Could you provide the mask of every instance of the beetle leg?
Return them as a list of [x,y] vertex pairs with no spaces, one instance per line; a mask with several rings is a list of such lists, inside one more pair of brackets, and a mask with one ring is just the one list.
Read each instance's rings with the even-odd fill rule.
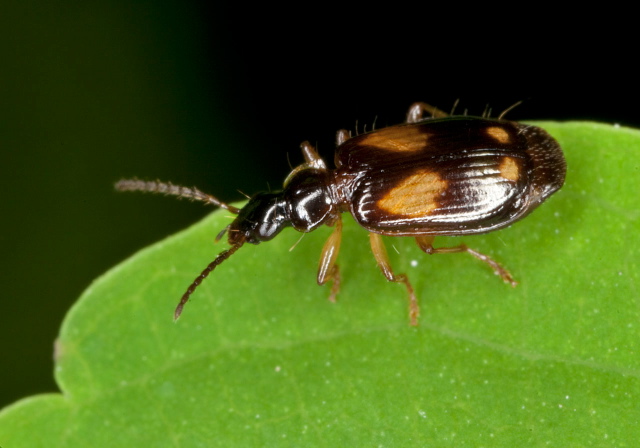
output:
[[317,277],[317,284],[324,285],[327,281],[332,280],[332,285],[329,300],[334,303],[340,287],[340,275],[338,266],[336,262],[340,247],[341,242],[342,226],[341,218],[338,218],[335,224],[335,229],[325,243],[321,255]]
[[500,276],[505,283],[509,283],[514,287],[518,284],[513,278],[510,273],[497,262],[492,259],[488,256],[469,248],[464,244],[452,247],[434,248],[432,244],[434,240],[435,236],[416,236],[416,242],[423,251],[428,254],[451,253],[467,252],[468,253],[479,260],[489,265],[493,270],[495,274]]
[[441,110],[435,107],[423,102],[416,102],[411,105],[407,113],[406,120],[407,123],[415,123],[421,121],[425,119],[424,115],[427,113],[431,116],[428,118],[441,118],[449,116],[448,114]]
[[301,144],[301,149],[306,162],[310,166],[314,168],[325,170],[327,169],[326,165],[323,159],[319,155],[314,147],[307,141],[306,141]]
[[374,233],[369,233],[371,247],[374,256],[380,269],[388,281],[402,283],[404,283],[407,289],[409,296],[409,313],[411,325],[416,326],[418,325],[419,307],[413,288],[405,274],[394,274],[391,267],[386,248],[382,239],[381,235]]
[[350,132],[344,129],[340,129],[342,130],[337,131],[336,138],[336,146],[340,146],[350,138]]

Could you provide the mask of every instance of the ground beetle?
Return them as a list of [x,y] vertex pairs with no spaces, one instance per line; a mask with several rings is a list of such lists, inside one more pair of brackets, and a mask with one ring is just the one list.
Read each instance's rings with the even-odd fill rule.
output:
[[177,320],[190,296],[205,277],[246,243],[256,244],[271,240],[284,228],[290,226],[301,232],[309,232],[325,224],[335,228],[322,249],[317,278],[320,285],[333,281],[329,299],[334,302],[340,284],[340,275],[336,261],[340,246],[342,226],[341,213],[350,212],[357,223],[368,231],[374,257],[387,280],[404,284],[408,290],[410,323],[417,326],[419,307],[413,288],[405,274],[394,274],[381,235],[414,237],[419,247],[427,254],[466,252],[489,265],[505,282],[516,285],[510,273],[491,258],[462,244],[454,247],[433,248],[434,236],[443,235],[455,236],[484,233],[505,227],[524,217],[564,184],[566,165],[560,146],[547,132],[537,127],[504,120],[465,116],[452,116],[424,103],[415,103],[408,111],[406,123],[352,136],[345,130],[338,130],[334,169],[329,169],[309,142],[302,143],[301,147],[305,162],[290,172],[281,191],[255,194],[244,207],[238,209],[196,189],[156,181],[122,180],[115,185],[119,191],[141,191],[165,194],[201,201],[223,208],[238,216],[217,236],[218,241],[228,231],[229,248],[220,253],[194,281],[181,298],[174,315]]

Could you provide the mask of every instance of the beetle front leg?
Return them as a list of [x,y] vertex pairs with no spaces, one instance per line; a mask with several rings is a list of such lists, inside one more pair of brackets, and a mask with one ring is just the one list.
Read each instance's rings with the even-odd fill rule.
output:
[[307,141],[306,141],[301,144],[301,149],[305,160],[307,164],[311,167],[323,170],[328,169],[323,159],[319,155],[314,146]]
[[336,261],[339,251],[341,242],[342,224],[341,218],[338,218],[335,224],[335,229],[325,243],[321,255],[317,277],[317,284],[324,285],[327,281],[332,280],[332,285],[329,300],[335,302],[337,293],[339,292],[340,284],[340,278],[339,269]]
[[452,247],[435,248],[432,246],[435,236],[416,236],[416,241],[419,246],[425,253],[429,254],[452,253],[467,252],[478,260],[482,261],[491,267],[495,274],[500,276],[505,283],[509,283],[514,287],[518,284],[513,278],[510,273],[497,262],[492,259],[488,256],[469,248],[464,244]]
[[412,285],[410,283],[406,274],[401,274],[395,275],[392,270],[385,245],[380,234],[373,233],[369,233],[371,246],[373,254],[377,262],[378,266],[388,281],[402,283],[404,283],[407,289],[409,296],[409,313],[411,325],[416,326],[418,325],[419,307]]
[[444,118],[450,115],[441,110],[435,107],[423,102],[416,102],[411,105],[407,113],[406,120],[407,123],[415,123],[421,121],[425,119],[425,113],[429,114],[429,118]]

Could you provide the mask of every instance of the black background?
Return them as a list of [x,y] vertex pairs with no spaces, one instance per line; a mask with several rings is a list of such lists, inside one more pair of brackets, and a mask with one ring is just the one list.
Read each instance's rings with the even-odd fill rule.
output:
[[0,13],[0,174],[1,216],[0,407],[28,394],[57,390],[52,375],[52,346],[65,312],[93,279],[137,250],[191,224],[210,210],[198,204],[145,195],[116,194],[111,187],[119,177],[157,178],[197,187],[230,202],[242,198],[236,189],[251,193],[280,185],[290,167],[301,162],[298,146],[305,139],[317,144],[322,155],[331,160],[336,129],[360,129],[376,120],[376,127],[401,122],[410,103],[423,100],[448,111],[459,98],[458,112],[480,115],[488,105],[495,115],[520,100],[525,102],[507,115],[510,119],[594,120],[640,127],[636,70],[620,24],[611,29],[606,17],[552,17],[550,12],[526,6],[462,8],[436,9],[437,4],[374,11],[370,6],[335,10],[309,3],[304,10],[259,6],[163,1],[130,3],[104,0],[93,2],[5,2]]

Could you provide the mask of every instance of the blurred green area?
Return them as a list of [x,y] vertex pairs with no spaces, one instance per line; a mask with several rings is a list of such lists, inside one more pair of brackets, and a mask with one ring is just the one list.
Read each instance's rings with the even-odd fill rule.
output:
[[[2,307],[0,318],[0,407],[20,397],[33,393],[56,390],[52,374],[53,343],[64,313],[93,278],[135,251],[197,220],[208,211],[199,205],[153,197],[115,194],[112,187],[117,178],[135,176],[164,179],[201,187],[228,199],[237,199],[232,180],[239,173],[228,168],[239,163],[237,156],[252,138],[234,126],[215,94],[222,89],[214,73],[207,71],[206,37],[197,10],[181,7],[181,2],[137,2],[133,4],[102,2],[42,2],[36,7],[28,2],[5,3],[0,19],[0,52],[3,56],[0,77],[0,191],[3,209],[0,232]],[[248,179],[260,180],[258,165],[241,167]],[[243,184],[249,189],[255,187],[250,181]]]
[[[529,100],[508,116],[513,119],[592,119],[638,125],[637,89],[629,89],[622,76],[636,73],[601,40],[598,45],[610,51],[594,65],[590,46],[588,58],[581,58],[574,46],[568,59],[562,41],[535,52],[541,34],[510,29],[509,39],[518,43],[520,51],[512,52],[487,40],[492,24],[481,20],[460,34],[445,20],[412,31],[400,23],[386,23],[383,34],[372,23],[357,20],[362,11],[331,11],[333,22],[309,15],[295,18],[280,14],[268,4],[252,6],[249,16],[243,3],[180,2],[171,0],[125,2],[120,0],[30,2],[7,0],[0,7],[0,193],[3,206],[0,233],[2,311],[0,315],[0,407],[26,395],[56,390],[52,373],[53,343],[65,312],[93,279],[137,250],[191,224],[210,210],[198,204],[151,196],[115,193],[111,185],[121,177],[156,178],[199,187],[226,200],[242,199],[236,188],[249,193],[281,184],[290,166],[299,163],[298,143],[306,139],[319,144],[320,153],[331,160],[333,134],[340,127],[361,130],[375,121],[378,127],[400,122],[410,102],[424,100],[447,110],[457,97],[463,99],[458,110],[480,115],[487,103],[500,112],[519,100]],[[557,46],[562,62],[549,63]],[[468,36],[481,36],[486,45],[478,45]],[[610,77],[595,72],[602,65]],[[582,79],[590,88],[576,84],[575,79]]]

